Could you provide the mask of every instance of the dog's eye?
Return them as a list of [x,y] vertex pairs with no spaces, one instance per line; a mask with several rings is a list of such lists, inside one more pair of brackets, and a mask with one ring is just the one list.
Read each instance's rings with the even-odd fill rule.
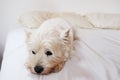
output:
[[36,54],[35,51],[32,51],[33,54]]
[[51,56],[52,54],[52,52],[51,51],[47,51],[46,54],[47,56]]

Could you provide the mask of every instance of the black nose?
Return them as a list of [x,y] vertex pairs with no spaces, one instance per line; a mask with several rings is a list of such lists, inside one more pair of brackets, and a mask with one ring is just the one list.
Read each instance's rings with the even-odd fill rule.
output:
[[40,73],[45,69],[41,66],[35,66],[34,69],[36,73]]

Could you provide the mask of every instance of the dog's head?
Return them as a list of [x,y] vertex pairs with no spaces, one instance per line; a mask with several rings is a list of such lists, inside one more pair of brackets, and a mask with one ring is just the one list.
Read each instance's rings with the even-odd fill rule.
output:
[[40,28],[34,31],[30,32],[27,31],[27,37],[26,42],[27,40],[27,46],[29,51],[29,55],[27,63],[27,67],[29,68],[32,73],[43,74],[48,74],[52,72],[56,72],[60,71],[63,67],[65,63],[65,61],[69,58],[71,53],[73,49],[74,33],[74,32],[71,25],[64,20],[60,18],[54,18],[56,19],[51,19],[44,22],[40,27]]

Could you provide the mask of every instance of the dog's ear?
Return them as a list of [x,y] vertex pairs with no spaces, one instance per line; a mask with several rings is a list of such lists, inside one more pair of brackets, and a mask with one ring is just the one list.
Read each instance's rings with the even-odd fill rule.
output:
[[24,29],[27,39],[29,39],[32,34],[38,30],[36,29],[32,29],[26,28]]
[[79,40],[77,33],[77,30],[74,29],[70,27],[70,28],[67,29],[62,31],[61,36],[61,37],[65,42],[70,40],[74,41],[75,40]]
[[32,33],[31,29],[27,29],[29,28],[25,29],[27,28],[24,29],[26,36],[26,38],[29,39],[31,34],[32,34]]
[[68,29],[62,31],[61,36],[61,37],[65,42],[71,40],[73,40],[73,32],[72,28],[68,28]]

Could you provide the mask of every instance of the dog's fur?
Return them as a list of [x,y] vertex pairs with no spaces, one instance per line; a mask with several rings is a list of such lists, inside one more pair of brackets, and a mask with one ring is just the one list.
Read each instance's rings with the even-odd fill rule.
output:
[[[26,38],[27,46],[29,51],[29,55],[28,60],[26,64],[28,68],[32,73],[36,73],[34,69],[36,65],[37,66],[41,66],[45,69],[39,74],[48,74],[52,72],[56,72],[60,71],[63,67],[66,61],[70,58],[72,53],[73,53],[74,49],[74,40],[78,39],[77,38],[77,35],[75,33],[75,29],[73,29],[72,25],[67,22],[63,19],[59,18],[53,18],[55,19],[50,19],[44,22],[37,30],[30,32],[31,31],[26,31],[27,35],[27,40]],[[46,54],[49,50],[52,54],[53,55],[48,55]]]

